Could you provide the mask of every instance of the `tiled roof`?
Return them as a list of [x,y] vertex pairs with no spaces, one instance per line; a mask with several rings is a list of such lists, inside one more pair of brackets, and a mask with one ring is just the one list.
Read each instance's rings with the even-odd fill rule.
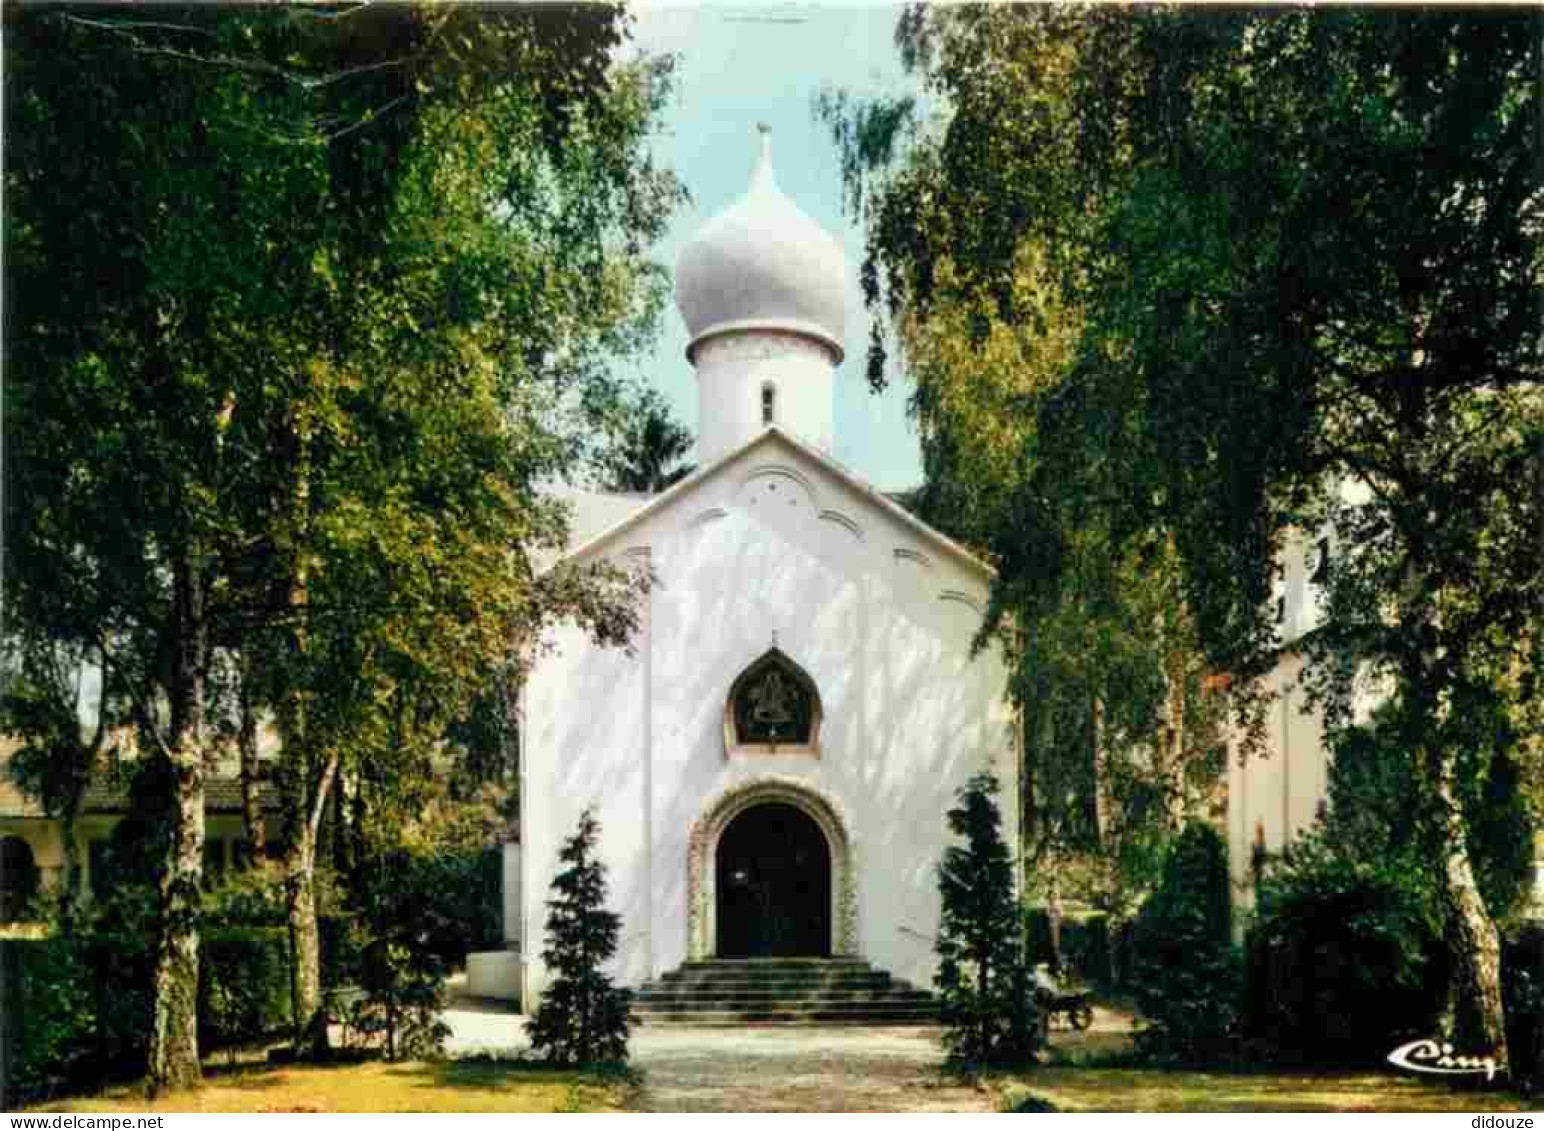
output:
[[[106,770],[88,786],[82,807],[83,814],[102,814],[125,813],[131,809],[129,775],[121,770]],[[226,775],[211,775],[205,778],[205,810],[209,813],[240,813],[242,809],[241,787],[239,779]],[[18,787],[7,772],[0,773],[0,818],[38,818],[47,816],[41,804]],[[278,791],[271,783],[264,783],[260,794],[264,810],[274,811],[280,807]],[[0,772],[9,769],[0,762]]]

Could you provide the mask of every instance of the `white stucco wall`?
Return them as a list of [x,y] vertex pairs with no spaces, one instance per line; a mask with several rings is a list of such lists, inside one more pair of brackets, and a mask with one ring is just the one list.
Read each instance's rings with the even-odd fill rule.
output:
[[[1241,761],[1237,742],[1229,764],[1228,836],[1235,911],[1247,911],[1254,903],[1252,862],[1258,845],[1273,855],[1313,825],[1322,805],[1328,802],[1328,778],[1331,755],[1324,742],[1322,713],[1309,706],[1303,682],[1304,656],[1294,647],[1301,637],[1321,624],[1325,615],[1323,587],[1312,580],[1326,540],[1331,554],[1336,553],[1332,536],[1326,530],[1312,536],[1300,531],[1287,538],[1281,557],[1282,574],[1274,594],[1281,603],[1278,633],[1284,649],[1278,664],[1265,679],[1265,689],[1273,695],[1266,724],[1265,752]],[[1371,684],[1357,688],[1352,716],[1364,722],[1386,692]],[[1359,498],[1355,484],[1342,488],[1344,500],[1353,503]]]
[[1304,692],[1298,683],[1302,670],[1302,657],[1293,654],[1286,657],[1267,679],[1268,690],[1279,695],[1268,707],[1266,751],[1241,763],[1236,751],[1229,764],[1229,849],[1236,910],[1253,906],[1252,862],[1257,842],[1272,854],[1279,853],[1287,842],[1312,826],[1327,792],[1329,753],[1323,742],[1322,717],[1315,711],[1304,712]]
[[[528,990],[538,994],[547,977],[539,961],[547,895],[560,847],[586,805],[595,805],[602,825],[602,852],[611,874],[611,906],[623,915],[622,945],[615,972],[630,985],[682,963],[688,948],[688,842],[694,821],[734,784],[769,775],[806,783],[847,816],[857,884],[857,952],[919,986],[931,983],[938,902],[934,870],[947,842],[945,811],[968,776],[990,765],[1003,783],[1004,835],[1016,844],[1018,811],[1016,734],[1002,661],[991,651],[971,661],[970,647],[988,591],[989,573],[920,533],[879,499],[773,433],[598,549],[608,556],[647,554],[658,578],[633,655],[597,651],[572,629],[554,633],[527,686],[522,826]],[[814,678],[825,711],[818,755],[725,757],[722,711],[731,681],[774,643]]]

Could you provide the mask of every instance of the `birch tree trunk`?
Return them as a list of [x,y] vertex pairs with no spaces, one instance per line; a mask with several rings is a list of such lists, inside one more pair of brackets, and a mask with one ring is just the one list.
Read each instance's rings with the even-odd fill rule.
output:
[[[295,1019],[294,1050],[299,1058],[320,1058],[329,1048],[322,992],[320,941],[315,882],[317,849],[321,819],[328,806],[338,767],[338,756],[334,752],[326,757],[316,775],[299,774],[286,802],[291,808],[290,843],[285,861],[287,920],[290,934],[292,962],[291,973],[292,1004]],[[301,751],[285,751],[285,760],[308,761]]]
[[294,1047],[297,1057],[315,1057],[321,1055],[327,1049],[327,1035],[323,1010],[320,965],[320,942],[315,899],[315,841],[306,833],[291,845],[286,862],[287,917],[292,949],[292,998],[295,1021]]
[[169,733],[161,751],[169,763],[173,785],[171,835],[159,884],[161,916],[156,946],[153,1013],[149,1046],[148,1084],[151,1097],[196,1086],[201,1078],[197,1032],[197,1000],[199,973],[198,925],[205,835],[203,749],[204,683],[208,634],[199,567],[193,555],[186,552],[173,563],[172,660]]
[[1093,787],[1095,837],[1099,851],[1104,852],[1109,846],[1110,819],[1113,801],[1102,737],[1103,703],[1096,697],[1092,702],[1091,717],[1091,752]]
[[1444,846],[1443,877],[1444,936],[1454,960],[1454,1024],[1453,1043],[1460,1054],[1492,1056],[1501,1071],[1509,1064],[1500,970],[1500,936],[1479,892],[1455,787],[1455,755],[1450,751],[1431,751],[1428,755],[1435,781]]
[[1047,884],[1047,916],[1050,951],[1050,963],[1053,971],[1060,976],[1064,968],[1064,962],[1062,945],[1063,907],[1061,896],[1061,889],[1055,855],[1051,853],[1047,857],[1050,875]]
[[238,741],[240,764],[239,768],[242,810],[250,857],[254,867],[265,863],[267,853],[265,817],[262,802],[262,768],[259,756],[257,716],[250,683],[252,676],[249,665],[241,675],[241,714]]
[[67,936],[74,934],[77,906],[82,893],[83,872],[81,855],[77,838],[77,822],[84,795],[84,780],[78,788],[73,789],[60,816],[63,845],[64,885],[59,912],[61,933]]

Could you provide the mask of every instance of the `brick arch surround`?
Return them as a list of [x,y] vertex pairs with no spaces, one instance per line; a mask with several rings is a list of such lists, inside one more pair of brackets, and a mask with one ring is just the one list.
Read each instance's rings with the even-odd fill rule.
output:
[[827,841],[831,866],[831,954],[836,957],[857,955],[857,881],[850,824],[839,804],[803,780],[778,776],[762,776],[737,782],[708,804],[691,828],[688,844],[688,959],[699,960],[713,957],[717,952],[716,859],[720,838],[732,820],[747,810],[763,803],[778,802],[794,806],[814,820]]

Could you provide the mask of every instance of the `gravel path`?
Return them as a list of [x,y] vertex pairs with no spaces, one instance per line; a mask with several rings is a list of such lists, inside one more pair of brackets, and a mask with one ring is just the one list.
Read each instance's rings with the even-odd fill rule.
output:
[[[753,1027],[708,1029],[635,1026],[630,1043],[632,1066],[640,1071],[643,1085],[633,1096],[638,1110],[658,1112],[972,1112],[993,1110],[990,1095],[940,1074],[942,1056],[937,1029],[917,1027],[874,1028],[860,1027],[799,1028]],[[453,1056],[486,1051],[517,1053],[528,1048],[523,1019],[499,1004],[457,1000],[443,1017],[453,1030],[447,1049]],[[1130,1019],[1100,1009],[1092,1034],[1056,1033],[1054,1041],[1061,1048],[1126,1041]]]
[[[941,1052],[935,1029],[911,1027],[881,1028],[809,1028],[749,1027],[726,1029],[671,1028],[636,1026],[630,1044],[632,1066],[641,1073],[642,1087],[634,1094],[638,1110],[660,1112],[854,1112],[990,1111],[988,1095],[940,1075]],[[486,1052],[517,1053],[528,1048],[523,1018],[497,1005],[460,1000],[443,1016],[452,1031],[446,1050],[453,1056]]]
[[936,1030],[925,1028],[745,1028],[727,1029],[638,1029],[633,1037],[633,1063],[643,1071],[643,1085],[637,1100],[640,1110],[662,1112],[971,1112],[992,1110],[990,1096],[940,1074],[941,1053]]

